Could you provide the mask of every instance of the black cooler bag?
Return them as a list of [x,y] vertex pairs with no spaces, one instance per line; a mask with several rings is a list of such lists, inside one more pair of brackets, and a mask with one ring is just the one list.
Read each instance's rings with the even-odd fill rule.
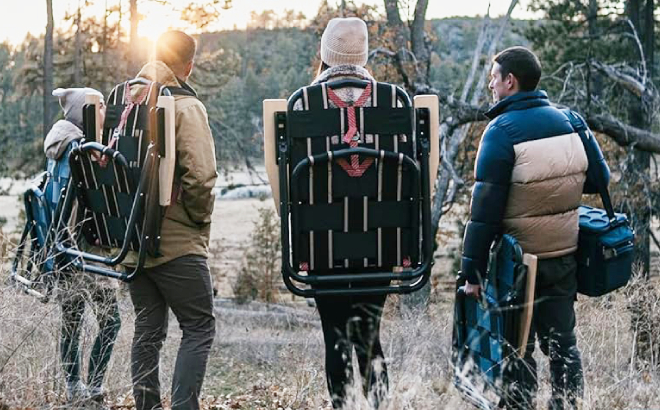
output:
[[616,220],[611,222],[605,210],[582,205],[579,209],[579,235],[577,257],[578,267],[577,276],[579,293],[589,296],[601,296],[625,285],[630,278],[632,269],[634,241],[634,234],[625,215],[619,213],[615,214]]
[[569,110],[564,110],[575,130],[581,138],[589,163],[587,175],[594,182],[601,197],[604,209],[595,208],[588,206],[579,206],[579,230],[578,249],[576,255],[578,266],[577,270],[578,292],[588,296],[600,296],[613,291],[625,285],[631,277],[634,254],[634,232],[625,214],[615,213],[612,204],[607,185],[607,179],[597,164],[604,161],[602,153],[595,142],[591,140],[594,136],[588,129],[583,119],[577,114]]

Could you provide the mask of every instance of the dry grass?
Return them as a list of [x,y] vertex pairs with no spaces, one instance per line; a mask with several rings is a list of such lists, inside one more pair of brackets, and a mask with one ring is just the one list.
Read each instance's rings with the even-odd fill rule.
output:
[[[218,299],[216,303],[217,332],[209,363],[204,389],[204,408],[213,409],[330,409],[323,368],[323,340],[316,311],[304,303],[269,305],[254,302],[240,306],[227,299]],[[631,326],[632,307],[638,307],[654,323],[660,323],[660,295],[655,286],[637,282],[608,297],[593,299],[581,297],[577,304],[578,340],[583,357],[586,389],[583,410],[660,408],[658,363],[660,327],[647,329]],[[451,384],[450,353],[452,301],[450,278],[445,275],[437,280],[431,304],[425,312],[400,312],[397,297],[390,297],[384,315],[382,336],[390,377],[388,400],[381,405],[381,410],[417,409],[469,409]],[[15,409],[53,408],[64,404],[64,380],[58,357],[60,313],[57,303],[44,304],[5,285],[8,266],[0,263],[0,409]],[[134,315],[126,289],[120,289],[119,296],[122,325],[105,383],[108,393],[108,405],[114,408],[130,408],[132,404],[129,368]],[[177,346],[181,333],[172,314],[167,341],[162,349],[161,378],[164,396],[168,393]],[[538,397],[539,409],[549,397],[548,367],[546,360],[537,349],[541,387]],[[82,344],[87,357],[96,331],[95,319],[87,312]],[[368,404],[356,382],[350,393],[348,409],[368,409]],[[635,342],[642,332],[647,354],[639,356]],[[224,261],[223,270],[231,266]]]
[[[217,304],[218,330],[210,360],[204,389],[206,407],[221,409],[308,409],[329,408],[322,365],[323,349],[320,329],[314,309],[306,306],[268,306],[256,303],[238,307],[229,301],[219,300]],[[656,408],[660,406],[659,390],[660,382],[655,364],[638,362],[634,348],[629,306],[632,299],[639,296],[631,287],[608,298],[581,299],[578,304],[578,336],[585,367],[586,388],[584,409],[619,409]],[[467,408],[451,385],[450,348],[450,294],[437,295],[427,313],[415,315],[398,312],[396,297],[389,298],[382,333],[391,382],[388,400],[380,409],[452,409]],[[0,291],[0,401],[12,408],[45,408],[63,404],[63,377],[58,360],[59,307],[55,304],[44,304],[4,286]],[[120,300],[123,325],[106,380],[110,403],[130,405],[129,365],[133,315],[128,295],[122,290]],[[172,318],[168,340],[163,349],[161,378],[165,391],[169,383],[180,332]],[[539,396],[539,404],[548,399],[547,362],[539,356],[542,387]],[[369,408],[356,386],[351,392],[348,408],[355,409]],[[89,351],[95,329],[93,318],[87,317],[83,347]],[[646,304],[657,314],[660,310],[656,302]]]

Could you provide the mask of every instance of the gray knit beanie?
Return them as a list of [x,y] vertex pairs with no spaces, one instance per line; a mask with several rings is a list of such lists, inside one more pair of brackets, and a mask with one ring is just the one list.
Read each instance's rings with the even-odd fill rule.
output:
[[85,95],[90,94],[97,94],[103,101],[103,97],[102,93],[92,88],[70,88],[66,89],[62,88],[58,88],[52,92],[52,95],[58,97],[60,105],[64,112],[65,119],[70,122],[81,128],[83,124],[82,110],[85,103]]
[[330,20],[322,36],[321,43],[321,60],[331,67],[341,65],[355,65],[362,66],[366,65],[368,57],[368,34],[367,27],[364,21],[358,18],[352,17],[348,18],[335,18]]

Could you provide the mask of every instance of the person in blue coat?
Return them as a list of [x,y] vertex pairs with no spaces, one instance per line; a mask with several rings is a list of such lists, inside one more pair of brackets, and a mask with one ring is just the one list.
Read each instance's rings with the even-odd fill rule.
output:
[[[574,302],[577,290],[577,264],[574,256],[578,242],[578,210],[583,192],[595,192],[595,184],[587,179],[588,160],[582,141],[563,112],[552,106],[545,91],[536,90],[541,77],[541,65],[536,55],[524,47],[511,47],[494,56],[489,85],[495,105],[485,114],[490,120],[480,142],[475,167],[475,183],[472,192],[470,218],[465,231],[461,266],[462,274],[467,278],[466,295],[477,297],[480,293],[492,241],[498,234],[510,234],[516,238],[525,252],[537,255],[538,263],[533,321],[524,362],[514,363],[506,395],[507,409],[533,409],[537,385],[536,363],[532,356],[537,337],[542,351],[550,360],[552,394],[549,405],[551,409],[576,408],[583,392],[583,374],[580,353],[576,343]],[[607,165],[602,160],[598,165],[609,176]]]

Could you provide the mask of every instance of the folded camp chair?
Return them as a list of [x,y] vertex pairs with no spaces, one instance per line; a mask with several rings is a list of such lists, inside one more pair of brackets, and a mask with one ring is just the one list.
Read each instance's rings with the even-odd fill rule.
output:
[[457,291],[454,309],[454,328],[452,342],[454,361],[454,384],[467,400],[483,410],[495,409],[503,395],[503,382],[510,360],[524,357],[532,319],[537,262],[536,255],[526,254],[512,235],[504,235],[495,240],[491,247],[487,273],[483,286],[481,300],[466,296],[462,287],[467,281],[460,275],[457,282]]
[[[71,188],[66,190],[62,207],[62,215],[70,212],[76,198],[81,216],[77,237],[86,242],[85,251],[67,236],[58,234],[65,231],[66,221],[59,219],[57,226],[56,250],[72,259],[71,263],[76,269],[128,281],[143,267],[146,255],[158,256],[160,224],[164,210],[171,200],[175,156],[174,137],[174,98],[165,86],[142,79],[137,79],[116,85],[108,98],[105,121],[101,129],[98,119],[98,103],[87,104],[83,110],[85,140],[71,152],[70,160],[71,172]],[[125,261],[129,251],[137,252],[137,261],[130,261],[131,272],[118,272],[113,268]],[[131,96],[131,86],[142,85],[144,90],[136,97]]]
[[[51,226],[55,213],[52,206],[54,195],[58,195],[61,187],[60,182],[57,176],[62,174],[57,170],[50,168],[37,176],[23,195],[26,223],[11,266],[10,279],[22,288],[26,293],[36,297],[43,301],[47,301],[53,288],[55,265],[55,258],[49,247],[52,242],[52,233]],[[68,165],[65,160],[59,163],[52,162],[55,168]],[[78,143],[72,142],[68,150],[72,149]],[[68,169],[63,172],[68,178]]]
[[[318,295],[407,293],[420,289],[428,280],[432,263],[433,242],[430,218],[431,185],[437,172],[439,152],[437,96],[418,96],[415,101],[419,103],[414,110],[408,95],[402,89],[390,84],[356,80],[342,80],[305,87],[296,92],[287,100],[264,100],[264,117],[266,168],[281,219],[282,271],[285,284],[296,295],[308,297]],[[362,89],[362,96],[355,102],[343,102],[334,92],[345,87]],[[302,110],[293,110],[297,103]],[[371,102],[371,107],[364,107],[367,101]],[[331,108],[331,100],[337,108]]]

